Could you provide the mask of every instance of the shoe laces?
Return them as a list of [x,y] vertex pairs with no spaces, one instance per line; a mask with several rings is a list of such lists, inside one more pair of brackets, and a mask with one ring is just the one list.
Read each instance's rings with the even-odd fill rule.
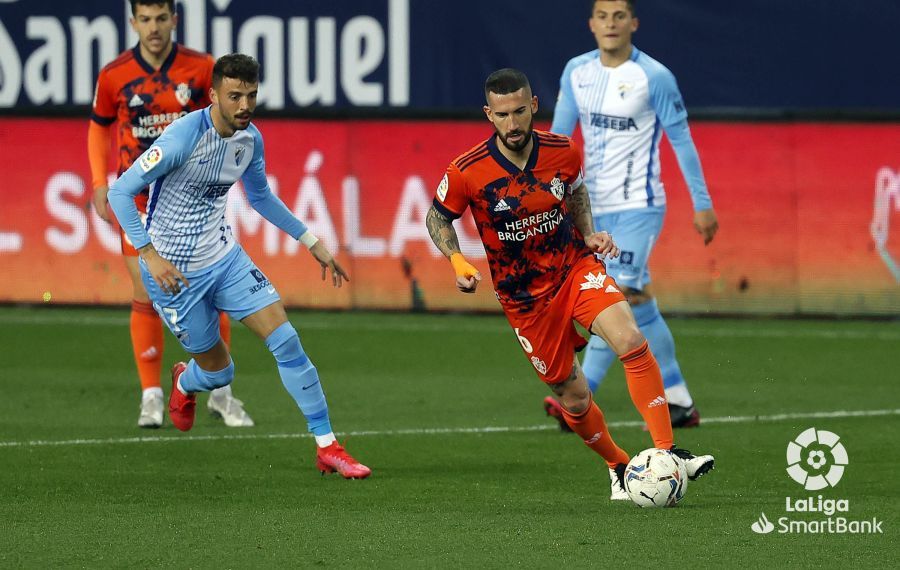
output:
[[325,448],[324,449],[326,455],[330,455],[336,459],[344,461],[349,464],[354,465],[358,463],[346,450],[339,442],[335,441],[333,444]]
[[671,453],[684,460],[689,460],[695,457],[691,452],[685,449],[679,448],[673,446],[670,450]]
[[617,481],[619,485],[623,490],[625,489],[624,480],[624,476],[627,466],[623,463],[618,463],[614,469],[616,476]]

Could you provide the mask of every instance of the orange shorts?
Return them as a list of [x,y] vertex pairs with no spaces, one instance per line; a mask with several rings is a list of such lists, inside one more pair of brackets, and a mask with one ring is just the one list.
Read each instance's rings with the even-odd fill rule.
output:
[[583,348],[588,343],[574,327],[573,320],[589,330],[596,316],[606,308],[625,299],[614,279],[606,274],[606,266],[592,255],[582,259],[573,267],[555,297],[544,307],[525,314],[505,314],[527,357],[536,370],[540,379],[547,384],[555,384],[563,381],[571,375],[575,351]]
[[[138,252],[133,246],[127,235],[120,225],[119,228],[121,248],[121,251],[124,256],[131,257],[138,257]],[[142,192],[135,197],[135,203],[141,218],[142,224],[146,224],[147,214],[146,216],[148,198],[148,194]]]

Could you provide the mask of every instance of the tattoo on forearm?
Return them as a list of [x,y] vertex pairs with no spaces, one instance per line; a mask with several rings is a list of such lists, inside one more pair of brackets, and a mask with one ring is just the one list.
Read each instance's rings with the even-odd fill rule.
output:
[[574,223],[582,235],[586,237],[594,232],[593,222],[589,197],[587,191],[586,187],[583,183],[570,195],[566,196],[565,201]]
[[426,224],[430,237],[438,248],[445,256],[449,257],[454,253],[460,253],[460,248],[457,235],[450,220],[439,212],[432,206],[429,211],[426,217]]

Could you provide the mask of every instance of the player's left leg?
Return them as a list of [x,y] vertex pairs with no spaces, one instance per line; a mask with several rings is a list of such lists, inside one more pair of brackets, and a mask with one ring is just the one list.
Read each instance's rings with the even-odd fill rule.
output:
[[240,321],[262,339],[275,358],[279,374],[285,387],[294,399],[307,421],[309,431],[314,435],[317,446],[317,466],[323,473],[336,471],[346,478],[366,478],[372,471],[351,457],[337,441],[331,426],[326,399],[316,368],[304,351],[297,332],[288,320],[284,307],[274,287],[240,247],[236,246],[236,257],[229,265],[228,274],[223,276],[214,298],[215,306],[226,311],[234,318]]

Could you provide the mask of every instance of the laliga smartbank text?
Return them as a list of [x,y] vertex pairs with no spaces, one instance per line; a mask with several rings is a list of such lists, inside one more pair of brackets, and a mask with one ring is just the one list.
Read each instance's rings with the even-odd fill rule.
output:
[[821,513],[826,518],[811,520],[793,520],[787,516],[778,519],[778,533],[820,534],[867,534],[876,533],[883,534],[882,526],[883,522],[874,517],[861,520],[853,520],[838,513],[850,513],[850,499],[827,499],[820,496],[794,499],[786,496],[785,507],[785,513]]

